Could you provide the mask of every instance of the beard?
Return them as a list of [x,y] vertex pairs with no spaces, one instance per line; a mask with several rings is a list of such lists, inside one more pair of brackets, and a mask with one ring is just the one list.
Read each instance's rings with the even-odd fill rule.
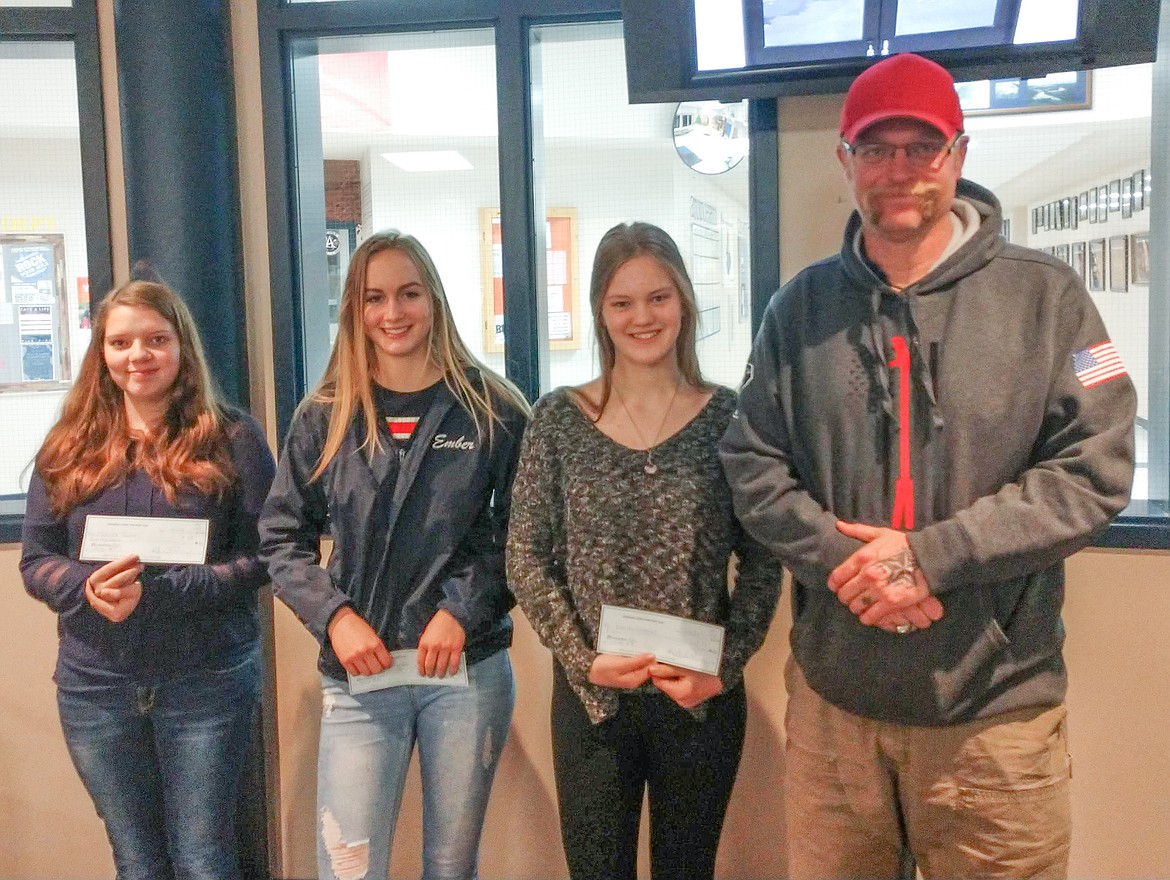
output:
[[[879,229],[888,230],[888,225],[882,222],[886,213],[885,202],[892,197],[902,199],[909,197],[914,200],[914,209],[919,214],[920,221],[917,225],[918,230],[929,229],[948,206],[944,206],[940,187],[936,183],[918,182],[908,189],[897,187],[876,188],[867,193],[861,212],[866,225]],[[907,208],[901,207],[899,213],[905,212]]]

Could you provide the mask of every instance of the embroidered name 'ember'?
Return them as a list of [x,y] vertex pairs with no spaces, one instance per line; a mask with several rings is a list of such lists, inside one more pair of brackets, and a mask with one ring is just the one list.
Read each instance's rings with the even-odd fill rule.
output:
[[476,448],[475,441],[467,440],[463,434],[457,439],[450,439],[447,434],[437,434],[434,439],[431,448],[436,449],[472,450]]

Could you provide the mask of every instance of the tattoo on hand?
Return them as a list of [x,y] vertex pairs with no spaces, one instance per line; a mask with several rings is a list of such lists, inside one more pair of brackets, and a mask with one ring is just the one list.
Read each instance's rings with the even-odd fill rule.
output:
[[874,565],[885,572],[888,582],[892,583],[900,581],[912,581],[914,573],[918,568],[917,562],[913,552],[910,548],[905,548],[894,555],[877,561]]

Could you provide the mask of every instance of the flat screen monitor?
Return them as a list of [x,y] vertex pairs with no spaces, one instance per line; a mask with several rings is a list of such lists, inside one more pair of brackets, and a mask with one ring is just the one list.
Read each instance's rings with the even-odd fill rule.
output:
[[946,66],[958,80],[1041,75],[1060,70],[1081,69],[1153,61],[1156,42],[1159,0],[623,0],[630,99],[635,102],[704,99],[726,100],[843,91],[855,75],[879,57],[910,50],[933,58]]

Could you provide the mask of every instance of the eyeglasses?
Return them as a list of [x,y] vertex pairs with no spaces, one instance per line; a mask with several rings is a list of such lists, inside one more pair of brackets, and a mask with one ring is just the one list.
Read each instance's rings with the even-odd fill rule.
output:
[[853,155],[860,164],[869,167],[877,167],[891,164],[899,150],[903,151],[907,165],[915,169],[924,169],[934,166],[950,154],[965,141],[965,136],[959,132],[950,142],[913,142],[903,145],[898,145],[881,142],[872,142],[852,144],[842,140],[841,145],[844,150]]

